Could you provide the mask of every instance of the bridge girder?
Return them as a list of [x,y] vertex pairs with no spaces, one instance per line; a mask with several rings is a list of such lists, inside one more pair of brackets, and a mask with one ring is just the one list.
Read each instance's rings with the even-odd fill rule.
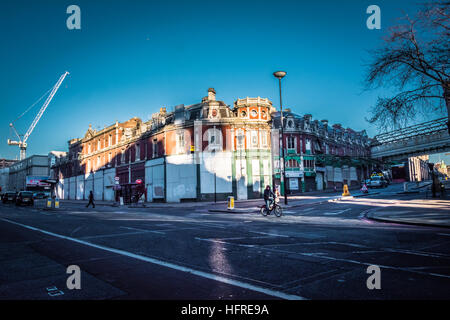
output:
[[371,152],[372,158],[382,159],[384,161],[403,159],[409,157],[450,151],[450,136],[447,129],[447,118],[443,118],[398,130],[382,134],[375,137],[376,144],[371,147]]

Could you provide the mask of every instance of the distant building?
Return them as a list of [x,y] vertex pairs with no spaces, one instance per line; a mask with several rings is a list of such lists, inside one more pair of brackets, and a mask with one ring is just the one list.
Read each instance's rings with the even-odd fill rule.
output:
[[435,169],[441,176],[446,177],[448,172],[447,167],[444,161],[445,160],[441,160],[441,161],[435,164]]
[[4,193],[5,191],[9,191],[9,167],[3,167],[5,168],[0,168],[0,194]]
[[[422,156],[412,157],[408,158],[408,161],[407,166],[409,171],[409,181],[416,182],[424,181],[429,179],[429,169],[428,165],[429,161],[429,157],[428,155],[424,155]],[[408,180],[408,179],[405,179],[405,181]]]
[[8,180],[7,189],[11,191],[19,191],[23,190],[38,191],[50,191],[50,185],[42,180],[50,178],[50,166],[52,163],[56,163],[56,159],[65,156],[66,152],[52,151],[47,155],[34,155],[30,156],[25,159],[16,162],[8,168]]
[[19,160],[4,159],[0,159],[0,169],[9,167],[18,161]]

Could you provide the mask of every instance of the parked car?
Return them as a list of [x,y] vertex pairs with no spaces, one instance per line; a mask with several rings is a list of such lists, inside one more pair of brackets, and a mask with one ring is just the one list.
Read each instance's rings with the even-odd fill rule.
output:
[[49,193],[45,192],[37,192],[33,194],[33,198],[36,199],[44,199],[49,197],[50,195]]
[[370,183],[368,186],[368,187],[373,188],[383,188],[388,186],[388,184],[385,178],[381,176],[375,176],[370,179]]
[[2,202],[5,203],[11,202],[15,202],[16,198],[16,192],[14,192],[8,191],[10,192],[5,192],[2,196]]
[[15,203],[17,204],[15,205],[22,205],[24,204],[29,205],[34,205],[33,192],[27,191],[20,191],[17,195]]

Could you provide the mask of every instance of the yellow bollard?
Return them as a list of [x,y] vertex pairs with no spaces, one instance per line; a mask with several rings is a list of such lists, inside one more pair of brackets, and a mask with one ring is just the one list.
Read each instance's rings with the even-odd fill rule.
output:
[[234,198],[233,196],[229,196],[228,199],[228,210],[233,210],[234,208]]
[[48,198],[47,203],[47,208],[51,208],[52,206],[52,202],[51,198]]
[[55,200],[55,208],[59,208],[59,200],[57,197]]
[[351,194],[349,192],[347,184],[344,184],[343,189],[342,197],[343,196],[351,196]]

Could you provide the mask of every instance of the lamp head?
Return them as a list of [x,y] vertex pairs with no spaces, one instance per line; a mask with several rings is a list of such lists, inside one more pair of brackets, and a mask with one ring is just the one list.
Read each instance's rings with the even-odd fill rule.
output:
[[287,73],[283,71],[276,71],[278,72],[274,72],[273,74],[276,78],[280,79],[284,77]]

